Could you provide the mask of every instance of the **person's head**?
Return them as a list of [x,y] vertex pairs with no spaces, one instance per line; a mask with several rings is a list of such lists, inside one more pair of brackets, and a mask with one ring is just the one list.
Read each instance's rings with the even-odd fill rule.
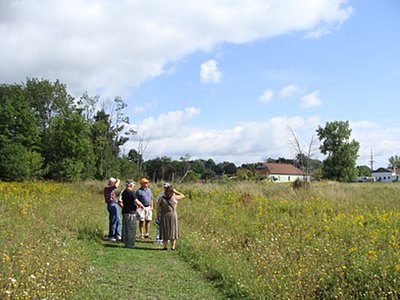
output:
[[141,188],[142,187],[144,188],[148,186],[149,180],[146,178],[144,177],[140,179]]
[[169,187],[171,186],[171,184],[167,182],[166,181],[163,185],[164,190]]
[[116,184],[117,180],[115,178],[111,177],[110,177],[108,181],[108,184],[106,185],[110,186],[114,186]]
[[127,179],[125,183],[125,187],[128,189],[132,190],[134,188],[135,182],[135,181],[131,179]]
[[164,195],[168,198],[172,197],[174,193],[174,189],[170,184],[169,186],[165,188],[164,193]]

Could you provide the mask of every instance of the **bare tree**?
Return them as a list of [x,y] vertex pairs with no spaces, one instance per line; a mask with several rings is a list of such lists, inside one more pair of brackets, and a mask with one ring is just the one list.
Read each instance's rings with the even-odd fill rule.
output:
[[191,170],[191,166],[189,162],[191,156],[188,154],[184,155],[186,156],[180,157],[180,160],[183,162],[184,170],[185,171],[183,176],[182,177],[179,181],[179,184],[183,182],[183,181],[190,171]]
[[139,136],[138,146],[137,151],[141,158],[137,163],[139,164],[137,165],[139,174],[143,173],[142,172],[142,166],[144,161],[143,157],[145,152],[147,148],[151,138],[149,137],[146,138],[145,133],[141,133]]
[[290,142],[294,153],[295,159],[300,167],[301,170],[305,173],[303,176],[303,180],[307,180],[307,176],[311,175],[311,163],[310,165],[312,155],[314,154],[317,149],[316,140],[314,133],[312,136],[309,143],[304,147],[301,146],[299,140],[294,132],[290,126],[288,126],[291,135]]

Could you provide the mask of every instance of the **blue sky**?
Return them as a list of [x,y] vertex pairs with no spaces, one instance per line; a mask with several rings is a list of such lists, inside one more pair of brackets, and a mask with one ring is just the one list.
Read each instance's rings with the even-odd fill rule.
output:
[[[28,77],[59,79],[67,84],[68,90],[78,98],[86,89],[92,95],[99,93],[105,103],[119,94],[127,103],[131,126],[139,132],[127,143],[127,148],[138,148],[139,139],[145,147],[143,154],[145,159],[166,155],[175,159],[188,154],[193,158],[213,158],[216,162],[230,161],[236,164],[258,162],[268,158],[293,157],[292,139],[288,127],[294,131],[301,145],[307,147],[318,126],[324,126],[327,121],[349,120],[354,139],[360,142],[358,165],[369,165],[371,149],[374,154],[374,168],[388,165],[388,157],[400,154],[400,122],[398,116],[400,88],[400,2],[393,0],[374,1],[368,0],[343,1],[339,0],[303,1],[252,0],[248,1],[170,1],[166,6],[164,1],[119,1],[117,5],[107,1],[46,1],[22,0],[0,2],[0,54],[3,58],[0,63],[0,81],[7,83],[22,82]],[[321,159],[325,158],[316,150],[313,157]]]

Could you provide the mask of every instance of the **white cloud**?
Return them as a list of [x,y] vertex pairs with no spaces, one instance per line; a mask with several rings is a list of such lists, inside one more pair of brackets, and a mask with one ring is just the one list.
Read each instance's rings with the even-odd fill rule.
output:
[[308,108],[321,105],[322,103],[321,99],[319,97],[319,92],[317,91],[310,93],[303,96],[300,101],[300,106],[303,108]]
[[301,89],[296,85],[293,84],[286,86],[281,89],[278,94],[278,97],[281,98],[286,98],[290,97],[295,94],[301,91]]
[[67,84],[69,90],[78,95],[86,90],[90,93],[117,94],[123,97],[130,92],[132,87],[139,85],[145,80],[167,72],[165,66],[195,51],[202,50],[209,50],[224,42],[240,44],[291,32],[311,32],[334,27],[339,25],[351,15],[351,9],[345,0],[326,0],[305,2],[301,0],[286,1],[260,0],[227,2],[210,0],[194,1],[172,0],[167,5],[162,1],[121,0],[117,2],[105,0],[72,0],[68,1],[54,0],[25,0],[23,1],[2,1],[0,5],[0,82],[11,83],[24,81],[26,77],[46,78],[52,80],[58,79]]
[[360,147],[358,163],[360,165],[370,165],[371,155],[372,150],[374,163],[373,164],[374,169],[381,167],[388,167],[388,159],[392,156],[399,155],[400,143],[399,137],[400,135],[400,128],[392,127],[388,128],[379,123],[363,120],[365,121],[350,122],[350,127],[352,130],[352,138],[353,138],[360,143]]
[[[307,143],[317,127],[319,122],[319,118],[285,117],[278,117],[262,122],[251,122],[238,124],[231,128],[221,130],[196,128],[189,126],[190,119],[201,113],[197,108],[191,108],[184,111],[178,111],[162,114],[155,118],[149,118],[138,124],[132,125],[133,129],[147,133],[142,139],[149,140],[148,146],[144,156],[146,160],[160,156],[168,156],[176,159],[188,153],[194,159],[202,158],[206,159],[211,158],[218,162],[231,161],[238,165],[248,162],[258,162],[268,157],[293,157],[290,141],[291,136],[287,126],[300,133],[298,139]],[[126,149],[137,148],[139,136],[135,136],[126,145]]]
[[220,83],[222,79],[222,74],[219,70],[217,66],[217,62],[214,60],[209,60],[200,65],[200,78],[202,83]]
[[[269,157],[276,158],[281,157],[292,158],[294,154],[291,143],[292,137],[288,125],[293,130],[301,146],[308,146],[313,135],[316,140],[316,146],[318,146],[318,140],[316,133],[317,126],[324,126],[325,122],[317,116],[306,118],[300,116],[290,117],[282,116],[269,119],[264,122],[251,122],[237,124],[231,128],[221,130],[197,128],[190,126],[191,119],[202,113],[196,108],[189,108],[182,111],[178,111],[162,114],[155,118],[149,118],[138,124],[132,125],[134,129],[140,129],[140,132],[145,132],[144,139],[149,141],[144,157],[146,160],[161,156],[166,156],[176,159],[186,154],[190,154],[193,159],[206,159],[211,158],[217,162],[227,161],[234,162],[238,167],[243,163],[252,163],[259,162]],[[382,124],[365,121],[354,122],[350,121],[350,127],[352,131],[352,137],[360,143],[359,157],[357,161],[357,165],[370,165],[371,149],[374,154],[374,168],[387,167],[389,157],[400,154],[396,151],[400,148],[400,128],[393,127],[385,128]],[[126,149],[137,148],[138,136],[134,136],[126,145]],[[312,158],[323,160],[324,156],[317,149]]]
[[274,93],[272,89],[267,89],[267,91],[266,89],[260,97],[259,96],[259,101],[262,102],[268,102],[273,99]]

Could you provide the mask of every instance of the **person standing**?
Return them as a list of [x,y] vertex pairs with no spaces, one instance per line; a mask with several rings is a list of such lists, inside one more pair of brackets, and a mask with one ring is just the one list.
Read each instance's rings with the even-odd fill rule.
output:
[[[166,182],[163,184],[163,188],[164,190],[157,195],[155,203],[156,207],[158,207],[158,204],[161,199],[164,195],[165,191],[166,188],[170,186],[170,183]],[[159,225],[160,219],[158,215],[156,221],[157,227],[156,238],[155,243],[160,244],[162,243],[162,240],[160,238],[160,227]]]
[[[150,222],[152,219],[153,201],[153,197],[151,189],[149,187],[149,180],[145,178],[140,178],[140,187],[135,194],[135,198],[139,200],[144,207],[137,210],[137,216],[139,220],[139,227],[140,237],[143,238],[143,237],[148,238],[149,236]],[[145,229],[145,233],[143,232]]]
[[107,209],[109,213],[109,227],[108,240],[114,242],[121,239],[121,223],[119,213],[119,208],[118,201],[116,196],[115,191],[118,187],[120,183],[120,180],[112,177],[110,177],[108,183],[104,188],[103,192],[105,200],[107,204]]
[[128,179],[125,184],[125,188],[122,193],[120,202],[120,206],[122,206],[122,217],[123,215],[122,224],[122,236],[124,244],[126,248],[134,248],[136,239],[136,211],[137,207],[142,208],[144,207],[141,202],[136,199],[133,191],[135,183],[132,179]]
[[168,239],[171,243],[171,250],[176,250],[176,242],[179,236],[178,216],[176,210],[177,204],[179,200],[185,198],[184,194],[180,193],[171,186],[169,186],[165,189],[164,196],[160,200],[157,207],[157,216],[160,217],[160,237],[163,241],[164,246],[163,250],[167,250],[168,244]]

